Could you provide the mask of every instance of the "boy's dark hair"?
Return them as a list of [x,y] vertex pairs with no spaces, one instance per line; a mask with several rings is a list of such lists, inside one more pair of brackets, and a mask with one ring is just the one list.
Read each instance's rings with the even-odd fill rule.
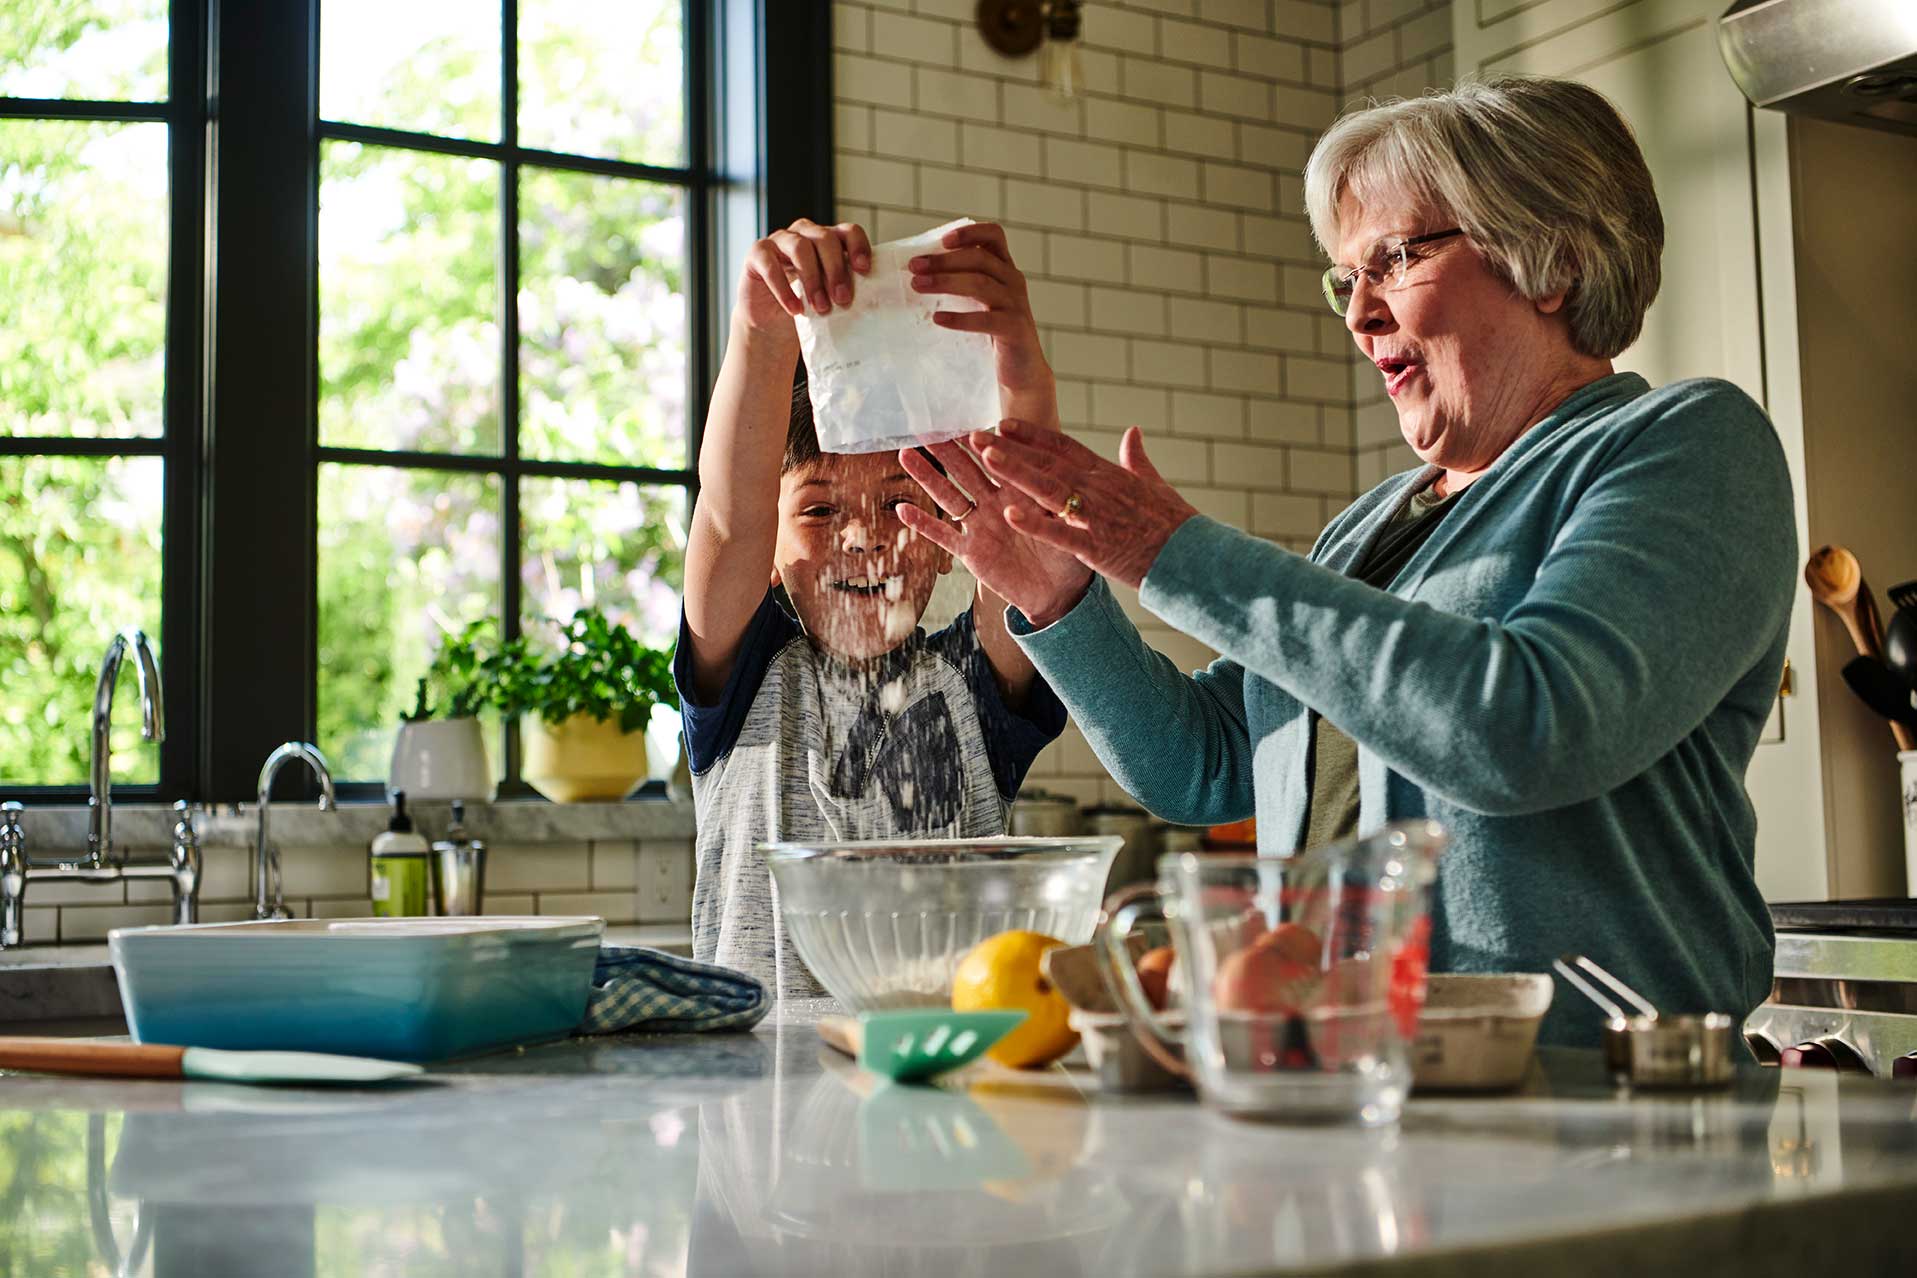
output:
[[[780,472],[782,476],[827,456],[819,445],[806,382],[801,378],[795,386],[792,396],[786,444]],[[928,450],[920,448],[919,452],[940,475],[946,474],[944,465]],[[942,510],[933,505],[933,512],[940,518],[946,518]]]
[[818,441],[809,396],[809,387],[801,378],[796,384],[792,396],[787,438],[781,469],[782,476],[823,457]]

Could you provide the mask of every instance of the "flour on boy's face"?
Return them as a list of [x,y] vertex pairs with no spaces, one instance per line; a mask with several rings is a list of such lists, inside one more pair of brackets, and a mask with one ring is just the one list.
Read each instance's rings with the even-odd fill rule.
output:
[[898,507],[907,503],[934,510],[928,496],[898,465],[896,452],[825,456],[781,476],[774,578],[783,584],[808,635],[829,652],[846,660],[865,660],[896,648],[916,627],[939,576],[951,567],[950,555],[912,532],[899,520]]

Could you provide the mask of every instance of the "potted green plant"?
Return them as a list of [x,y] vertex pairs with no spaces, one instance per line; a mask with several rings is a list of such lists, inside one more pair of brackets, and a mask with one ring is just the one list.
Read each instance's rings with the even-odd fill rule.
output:
[[389,768],[388,791],[402,791],[415,799],[467,799],[490,801],[496,789],[478,714],[490,701],[489,685],[482,672],[487,659],[482,651],[489,623],[475,622],[444,639],[425,676],[418,679],[414,708],[403,716]]
[[494,657],[481,660],[480,672],[489,684],[493,704],[520,723],[523,777],[541,793],[557,802],[623,799],[649,774],[644,732],[655,705],[678,706],[667,652],[646,646],[623,625],[615,625],[597,609],[582,609],[559,627],[558,645],[538,644],[524,637],[503,646]]

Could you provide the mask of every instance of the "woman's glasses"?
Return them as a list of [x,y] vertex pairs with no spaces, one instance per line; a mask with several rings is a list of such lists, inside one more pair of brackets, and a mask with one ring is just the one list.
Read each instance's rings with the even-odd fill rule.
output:
[[1395,288],[1401,285],[1412,261],[1422,256],[1412,251],[1419,246],[1463,234],[1462,228],[1453,228],[1381,245],[1375,249],[1364,265],[1354,269],[1333,264],[1324,271],[1321,282],[1324,294],[1333,311],[1341,317],[1346,315],[1359,277],[1363,276],[1373,288]]

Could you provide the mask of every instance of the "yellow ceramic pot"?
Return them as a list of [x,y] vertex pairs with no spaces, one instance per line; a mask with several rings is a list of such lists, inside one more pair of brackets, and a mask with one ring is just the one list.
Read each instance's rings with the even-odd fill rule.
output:
[[556,802],[618,801],[630,794],[649,774],[644,731],[623,732],[615,719],[601,721],[581,712],[554,726],[537,715],[521,718],[522,777],[543,795]]

